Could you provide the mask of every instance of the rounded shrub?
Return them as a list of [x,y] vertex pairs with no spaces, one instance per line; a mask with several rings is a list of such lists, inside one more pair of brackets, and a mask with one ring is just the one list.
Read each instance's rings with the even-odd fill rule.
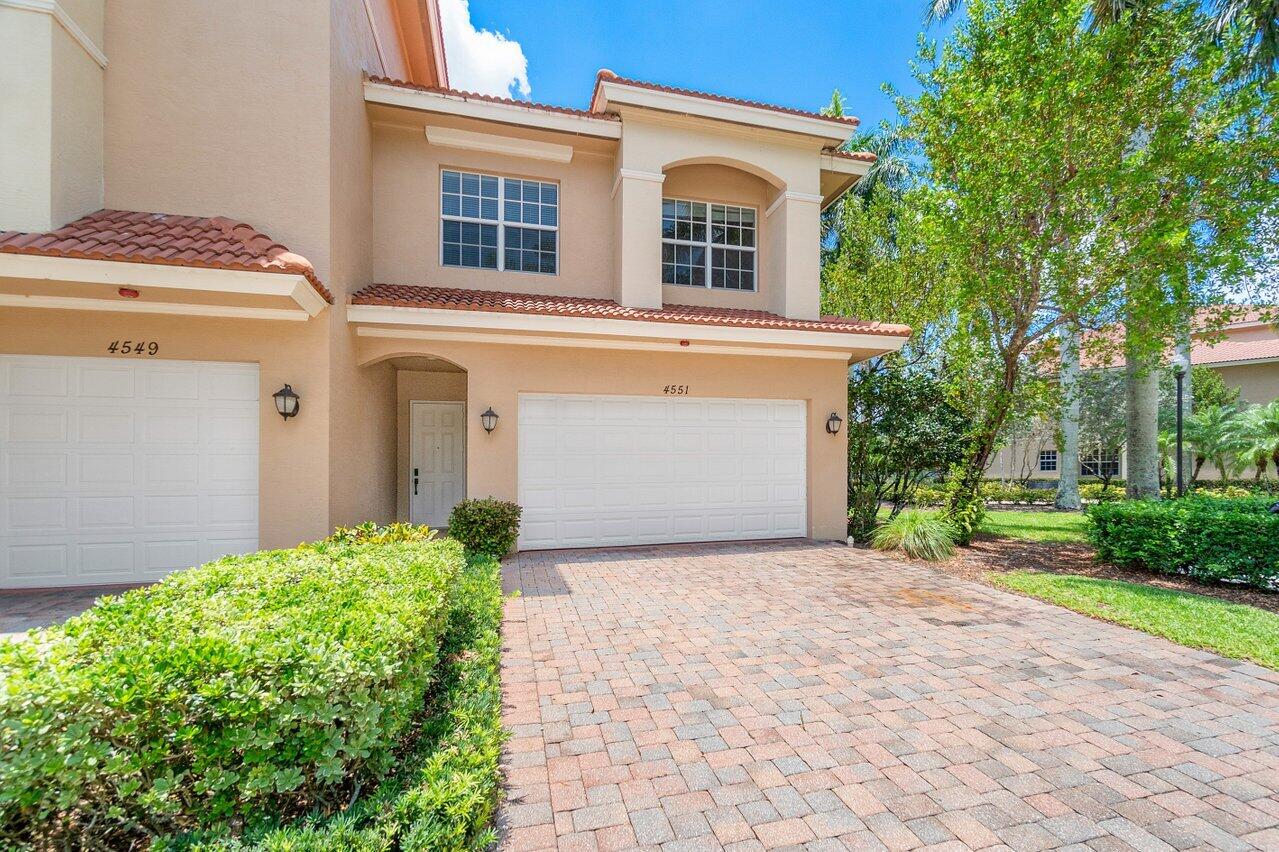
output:
[[906,510],[878,527],[872,536],[872,544],[876,550],[902,550],[910,557],[934,561],[948,558],[954,553],[956,534],[952,524],[937,514],[915,510]]
[[461,542],[468,552],[501,556],[511,551],[517,541],[522,508],[515,503],[486,498],[464,500],[456,505],[450,514],[448,533],[449,537]]

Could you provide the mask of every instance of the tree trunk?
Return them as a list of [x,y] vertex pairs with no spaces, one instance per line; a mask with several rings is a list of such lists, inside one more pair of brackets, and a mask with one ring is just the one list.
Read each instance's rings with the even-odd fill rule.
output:
[[1126,363],[1127,447],[1126,496],[1131,499],[1160,499],[1158,432],[1158,412],[1159,378],[1156,365],[1140,363],[1133,352],[1129,350]]
[[1063,403],[1060,424],[1062,443],[1058,465],[1059,478],[1055,504],[1058,509],[1077,510],[1081,507],[1079,489],[1079,441],[1080,401],[1078,391],[1079,365],[1079,333],[1070,323],[1062,325],[1061,342],[1061,363],[1060,378]]

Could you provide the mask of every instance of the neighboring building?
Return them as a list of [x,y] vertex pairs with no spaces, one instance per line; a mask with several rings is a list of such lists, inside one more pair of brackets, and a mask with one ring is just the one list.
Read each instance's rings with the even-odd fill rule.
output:
[[[1240,405],[1268,403],[1279,397],[1279,327],[1264,320],[1259,312],[1251,311],[1226,325],[1209,341],[1196,336],[1192,342],[1191,365],[1209,367],[1220,374],[1227,386],[1240,390]],[[1044,423],[1015,436],[995,455],[987,469],[988,477],[1014,481],[1056,481],[1059,477],[1061,460],[1057,449],[1055,434],[1056,424]],[[1126,469],[1126,455],[1121,449],[1081,452],[1080,476],[1092,480],[1103,474],[1123,479]],[[1201,481],[1219,478],[1216,470],[1209,462],[1200,472]],[[1122,398],[1115,401],[1117,407],[1126,404]],[[1252,476],[1251,471],[1245,471],[1243,476]]]
[[[291,545],[349,523],[402,519],[442,526],[457,499],[489,495],[523,504],[522,548],[786,537],[845,538],[846,440],[827,432],[831,414],[846,420],[846,365],[901,346],[908,328],[819,315],[819,213],[867,172],[872,156],[838,153],[857,122],[600,75],[588,110],[542,106],[450,90],[434,0],[332,0],[330,5],[65,0],[0,4],[0,331],[0,587],[31,587],[144,581],[227,552]],[[299,397],[296,417],[280,417],[273,395],[287,384]]]

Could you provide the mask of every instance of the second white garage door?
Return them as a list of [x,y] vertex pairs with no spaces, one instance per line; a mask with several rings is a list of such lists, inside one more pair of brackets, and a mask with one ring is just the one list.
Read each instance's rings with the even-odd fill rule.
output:
[[252,551],[258,547],[258,486],[259,372],[256,364],[0,355],[0,588],[90,585],[155,581],[168,573],[228,554]]
[[807,535],[806,452],[806,403],[782,400],[523,394],[519,401],[518,499],[524,510],[520,541],[521,549],[558,548],[793,537]]

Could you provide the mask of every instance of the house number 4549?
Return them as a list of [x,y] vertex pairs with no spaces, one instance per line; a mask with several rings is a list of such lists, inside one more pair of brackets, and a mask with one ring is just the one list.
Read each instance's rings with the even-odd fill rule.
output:
[[113,340],[107,347],[107,352],[114,354],[155,356],[158,352],[159,346],[158,342],[153,341]]
[[664,394],[669,395],[688,395],[689,391],[689,385],[668,385],[664,387]]

